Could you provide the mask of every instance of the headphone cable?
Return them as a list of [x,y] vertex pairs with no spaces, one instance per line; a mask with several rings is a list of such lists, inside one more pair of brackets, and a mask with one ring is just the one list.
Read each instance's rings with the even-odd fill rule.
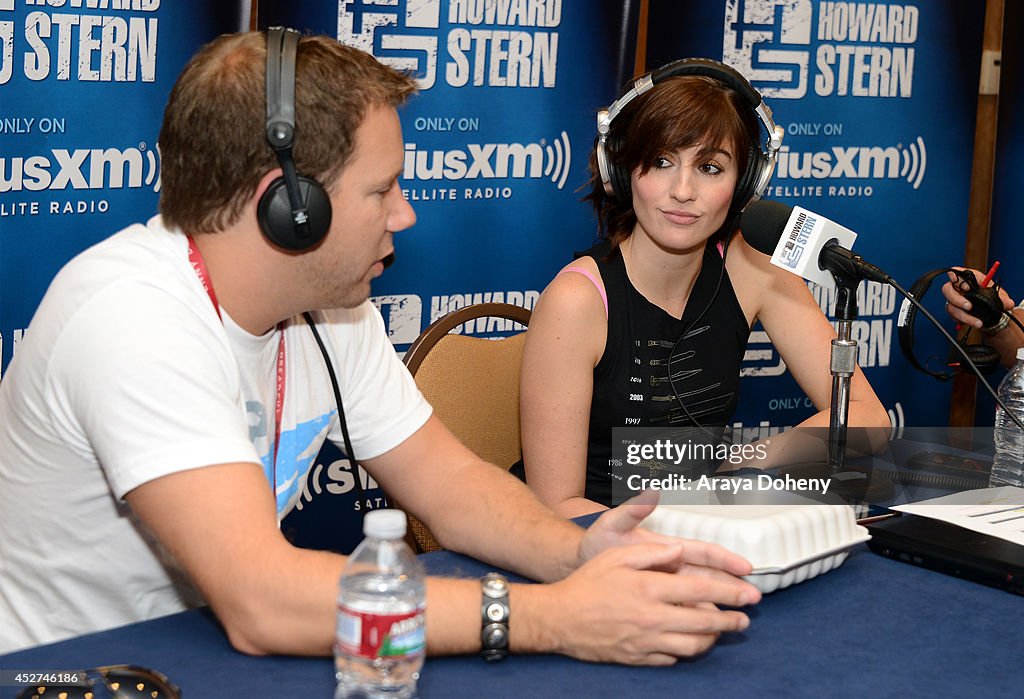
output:
[[1024,333],[1024,324],[1021,323],[1012,312],[1013,308],[1009,311],[1005,312],[1005,314],[1011,322],[1012,322]]
[[[1004,412],[1019,427],[1024,431],[1024,424],[1004,403],[957,340],[951,336],[932,314],[894,279],[890,279],[889,283],[936,327],[950,344],[960,353],[985,388]],[[722,263],[717,284],[711,299],[698,316],[682,332],[670,352],[668,372],[669,383],[678,403],[692,424],[714,439],[719,439],[694,417],[683,400],[676,386],[671,367],[671,362],[681,342],[698,321],[706,314],[716,299],[724,276],[726,258],[730,239],[726,239],[722,253]],[[1024,332],[1024,325],[1011,312],[1006,315]]]
[[[339,417],[340,426],[347,455],[352,465],[355,484],[358,494],[361,509],[367,505],[365,491],[360,478],[360,465],[356,459],[348,431],[339,385],[333,366],[323,342],[310,313],[303,312],[303,317],[310,328],[314,338],[324,359],[329,376]],[[385,496],[385,507],[387,505]]]
[[[1007,416],[1019,427],[1024,431],[1024,423],[1011,411],[1007,407],[984,377],[974,362],[963,348],[927,309],[895,280],[890,278],[889,283],[937,328],[944,337],[961,355],[976,375],[980,382]],[[1014,319],[1019,325],[1021,324]]]
[[677,402],[691,423],[705,433],[713,440],[717,441],[722,439],[722,435],[716,435],[701,423],[697,419],[690,411],[676,386],[671,364],[681,343],[698,322],[705,316],[716,300],[720,290],[724,276],[726,257],[731,237],[727,237],[723,244],[721,259],[721,265],[715,289],[710,299],[704,308],[682,331],[670,351],[667,369],[669,385]]

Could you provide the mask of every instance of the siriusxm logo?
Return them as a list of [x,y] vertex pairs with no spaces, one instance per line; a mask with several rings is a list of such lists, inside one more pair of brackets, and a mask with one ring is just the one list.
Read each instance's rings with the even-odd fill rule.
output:
[[900,439],[903,437],[906,421],[901,403],[896,402],[892,408],[887,410],[891,425],[890,439]]
[[96,149],[54,149],[47,155],[8,157],[0,158],[0,192],[58,190],[89,190],[152,187],[154,191],[159,191],[159,155],[157,150],[148,148],[143,142],[138,148],[129,148],[122,150],[116,148]]
[[403,177],[406,181],[484,179],[504,179],[549,178],[559,189],[563,188],[568,177],[571,160],[571,148],[568,134],[564,131],[550,144],[543,139],[538,143],[467,144],[465,149],[437,150],[419,150],[414,143],[406,143]]
[[778,179],[905,179],[915,189],[919,188],[924,178],[927,165],[927,155],[924,141],[920,136],[908,146],[899,145],[886,147],[872,146],[834,146],[827,150],[812,152],[794,152],[787,146],[783,146],[779,153],[774,177]]
[[[330,446],[323,449],[317,457],[316,462],[307,473],[294,506],[300,512],[306,504],[310,504],[317,497],[345,495],[355,490],[355,478],[359,478],[363,492],[368,495],[365,503],[356,502],[354,510],[368,509],[383,506],[383,498],[368,492],[379,488],[379,484],[359,465],[354,466],[341,452]],[[321,463],[325,456],[337,456],[327,464]]]
[[436,81],[438,57],[438,42],[437,31],[440,25],[440,0],[407,0],[403,2],[363,0],[338,0],[337,36],[346,43],[368,53],[396,69],[410,71],[418,76],[418,85],[421,90],[430,89]]
[[743,73],[765,97],[799,99],[812,87],[818,96],[890,97],[910,97],[912,92],[915,52],[913,45],[917,40],[920,12],[917,6],[868,2],[812,2],[808,0],[726,0],[723,37],[723,61]]

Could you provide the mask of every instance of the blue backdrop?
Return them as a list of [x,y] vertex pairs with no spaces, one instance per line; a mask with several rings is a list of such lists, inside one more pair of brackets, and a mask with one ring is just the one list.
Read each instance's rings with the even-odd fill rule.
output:
[[[925,2],[822,2],[806,0],[651,1],[648,67],[684,56],[717,57],[741,71],[761,91],[786,133],[779,165],[766,197],[813,210],[859,233],[854,250],[890,273],[907,289],[927,270],[959,263],[963,258],[985,3],[932,0]],[[901,301],[893,289],[862,282],[853,337],[861,343],[858,361],[896,423],[919,426],[948,424],[949,387],[911,368],[900,352],[895,324]],[[795,424],[813,412],[763,335],[755,333],[748,351],[737,421],[745,428],[771,429]],[[921,317],[918,356],[944,359],[948,351],[936,330],[929,333]],[[810,285],[823,309],[831,318],[835,300],[827,290]],[[936,286],[927,298],[941,298]]]
[[[477,0],[398,0],[386,3],[363,0],[262,2],[259,9],[260,26],[283,24],[313,32],[330,34],[398,68],[417,72],[421,91],[400,111],[407,151],[402,185],[419,218],[415,228],[396,236],[396,262],[373,286],[373,299],[382,311],[392,341],[401,353],[432,321],[465,305],[486,301],[503,301],[530,308],[558,269],[593,241],[597,227],[578,190],[588,182],[587,160],[594,141],[596,110],[614,100],[623,79],[619,46],[634,44],[621,40],[628,28],[629,4],[618,0],[586,3],[539,0],[528,2],[481,2]],[[380,492],[370,480],[369,503],[355,504],[352,468],[344,455],[330,445],[322,451],[297,509],[283,524],[292,539],[307,546],[336,546],[337,534],[357,530],[355,509],[380,507]],[[464,332],[492,335],[513,329],[499,326],[463,328]]]
[[[403,185],[420,218],[416,228],[397,237],[397,262],[373,287],[392,340],[401,353],[429,322],[468,303],[498,299],[530,307],[558,268],[593,239],[596,224],[580,201],[597,110],[619,96],[624,70],[631,68],[633,3],[622,0],[501,2],[477,0],[266,0],[260,3],[260,25],[285,24],[334,36],[421,76],[421,92],[401,111],[407,145]],[[817,211],[860,233],[855,249],[908,286],[926,270],[962,261],[984,4],[939,0],[897,3],[794,0],[651,0],[647,55],[649,69],[685,55],[720,58],[740,69],[763,92],[786,131],[785,150],[768,196]],[[139,0],[132,9],[91,9],[23,0],[0,0],[0,369],[5,366],[52,276],[71,255],[156,210],[160,160],[154,144],[166,95],[187,58],[207,39],[246,23],[239,3]],[[911,369],[899,352],[895,329],[899,298],[875,285],[862,285],[861,316],[853,331],[862,344],[859,361],[897,423],[920,425],[947,423],[949,387]],[[1023,110],[1016,45],[1006,43],[992,250],[1012,294],[1024,294],[1011,208],[1016,196],[1016,157],[1024,147],[1015,119]],[[746,360],[738,426],[755,433],[795,424],[811,411],[764,336],[754,333]],[[336,450],[325,450],[307,479],[306,493],[285,530],[313,533],[356,541],[354,502],[351,464]],[[937,334],[921,329],[921,356],[947,354]],[[1007,36],[1014,37],[1021,12],[1007,7]],[[332,519],[311,519],[319,499]],[[831,310],[829,293],[813,289],[824,310]],[[369,481],[370,507],[378,506],[379,491]]]
[[90,3],[113,6],[123,4],[140,9],[87,9],[83,3],[49,3],[27,0],[0,0],[0,271],[0,371],[5,366],[53,276],[70,257],[126,225],[155,214],[159,187],[159,158],[156,142],[166,97],[180,70],[199,46],[220,33],[237,29],[243,21],[242,3],[208,3],[197,0],[143,0],[133,3]]

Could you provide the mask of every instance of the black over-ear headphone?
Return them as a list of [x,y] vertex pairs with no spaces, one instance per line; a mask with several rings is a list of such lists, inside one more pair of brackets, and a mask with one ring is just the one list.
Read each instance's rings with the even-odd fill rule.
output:
[[638,79],[630,90],[597,116],[598,142],[596,148],[597,163],[605,192],[610,196],[624,203],[631,202],[631,173],[615,164],[616,138],[609,139],[610,124],[631,100],[653,88],[656,84],[671,77],[695,75],[713,78],[739,93],[756,113],[768,134],[764,151],[752,148],[746,171],[740,175],[729,214],[739,214],[750,201],[760,198],[770,182],[784,134],[783,129],[774,123],[771,110],[764,102],[759,92],[736,70],[720,62],[703,58],[688,58],[672,62]]
[[[994,324],[1002,314],[1002,307],[998,295],[997,287],[991,287],[983,292],[979,287],[977,280],[972,273],[950,268],[939,268],[928,272],[918,279],[908,292],[919,303],[935,278],[952,271],[969,288],[965,294],[972,302],[974,310],[987,326]],[[959,362],[961,357],[958,353],[955,359],[947,363],[956,370],[945,372],[933,371],[918,361],[914,354],[914,328],[916,316],[916,307],[905,300],[898,322],[898,338],[900,347],[903,354],[913,367],[941,381],[946,381],[961,373],[971,373],[970,369]],[[989,374],[1000,366],[1000,355],[996,349],[982,344],[965,344],[966,334],[958,339],[960,346],[982,374]]]
[[294,30],[274,26],[267,31],[266,90],[266,139],[275,153],[284,175],[274,180],[260,198],[257,209],[257,217],[261,231],[275,246],[292,251],[304,251],[315,247],[325,236],[330,226],[332,215],[331,202],[323,186],[314,179],[297,174],[292,153],[295,131],[295,110],[296,62],[299,34]]

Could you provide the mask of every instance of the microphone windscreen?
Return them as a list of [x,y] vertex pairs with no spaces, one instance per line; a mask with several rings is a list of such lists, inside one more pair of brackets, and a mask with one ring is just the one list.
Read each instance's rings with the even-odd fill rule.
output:
[[781,202],[763,199],[750,202],[741,215],[739,226],[744,239],[750,246],[759,251],[770,256],[774,253],[777,245],[784,233],[786,225],[793,211],[792,207]]

